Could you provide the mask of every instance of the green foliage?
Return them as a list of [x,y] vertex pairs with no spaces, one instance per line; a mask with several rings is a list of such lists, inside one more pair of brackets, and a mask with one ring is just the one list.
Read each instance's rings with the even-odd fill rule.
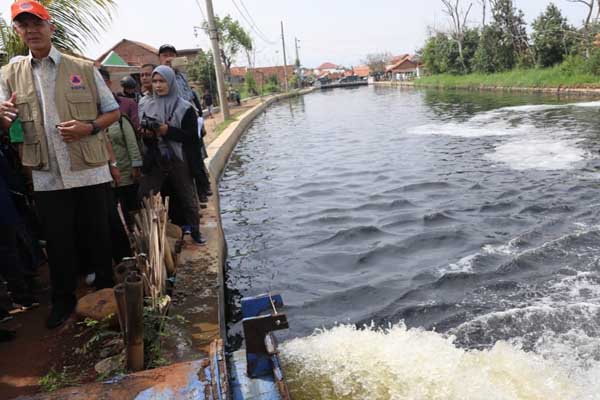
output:
[[214,64],[214,60],[211,52],[205,52],[200,50],[197,57],[194,60],[188,67],[187,72],[191,81],[198,82],[204,89],[208,89],[215,98],[217,94],[216,74]]
[[66,368],[59,372],[52,368],[46,375],[41,378],[38,383],[40,385],[42,392],[52,392],[65,387],[77,385],[79,384],[79,380],[72,373],[68,372]]
[[89,318],[87,318],[82,322],[77,323],[87,328],[82,332],[76,335],[76,337],[81,337],[85,335],[91,334],[90,339],[80,348],[75,349],[75,353],[83,355],[87,354],[93,351],[108,339],[112,339],[120,336],[120,333],[115,331],[110,328],[111,319],[114,318],[112,314],[101,321],[97,321]]
[[[595,88],[600,87],[600,76],[583,71],[582,65],[575,55],[570,61],[569,57],[562,65],[547,68],[513,69],[513,70],[490,74],[480,73],[474,73],[462,76],[447,74],[442,74],[425,77],[415,81],[415,85],[445,88],[478,89],[482,87],[488,87],[492,88],[503,87],[507,88],[516,87],[539,88],[576,87],[590,87]],[[572,65],[567,67],[567,62]]]
[[173,328],[175,324],[182,324],[187,322],[184,317],[179,315],[171,316],[162,314],[154,308],[148,306],[144,308],[144,355],[145,365],[147,369],[151,369],[160,367],[169,364],[169,361],[163,356],[162,349],[163,338],[174,335]]
[[289,83],[289,87],[292,88],[299,88],[299,84],[300,82],[297,75],[295,74],[290,78]]
[[570,54],[575,45],[575,28],[568,24],[566,17],[563,16],[559,8],[551,2],[545,10],[532,24],[533,29],[532,38],[536,65],[543,67],[552,66],[561,63],[566,55]]
[[[221,59],[226,68],[226,73],[229,78],[230,74],[231,65],[236,61],[236,58],[242,50],[246,51],[248,54],[253,48],[252,40],[249,34],[241,25],[238,20],[234,20],[229,14],[223,18],[216,16],[215,21],[216,27],[218,34],[221,50]],[[204,22],[203,28],[208,35],[208,23]]]
[[478,29],[466,29],[464,33],[463,46],[464,68],[460,58],[458,44],[455,40],[443,33],[439,33],[428,40],[422,52],[423,61],[427,69],[432,73],[442,73],[461,74],[470,72],[472,70],[473,59],[479,43],[480,37]]
[[[111,22],[113,13],[116,9],[116,0],[42,0],[39,1],[47,7],[56,28],[53,38],[53,42],[56,47],[67,52],[81,53],[89,41],[98,41],[99,33],[108,29]],[[1,62],[6,62],[16,55],[27,53],[27,49],[11,27],[9,21],[3,19],[0,25],[0,53],[5,53],[6,57]]]
[[[243,92],[248,96],[252,96],[258,94],[257,83],[255,79],[253,74],[249,71],[247,71],[246,74],[245,79],[244,88]],[[242,97],[246,97],[246,96],[242,96]]]

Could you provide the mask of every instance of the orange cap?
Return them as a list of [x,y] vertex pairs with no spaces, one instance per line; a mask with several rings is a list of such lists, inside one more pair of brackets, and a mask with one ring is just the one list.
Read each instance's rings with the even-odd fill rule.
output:
[[46,8],[41,4],[36,1],[28,0],[18,0],[11,5],[11,19],[14,21],[15,18],[21,14],[25,13],[29,13],[43,20],[50,20],[50,16]]

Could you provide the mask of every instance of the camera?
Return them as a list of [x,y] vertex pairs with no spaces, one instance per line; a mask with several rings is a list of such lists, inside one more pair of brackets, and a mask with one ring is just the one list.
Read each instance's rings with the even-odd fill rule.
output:
[[157,119],[144,115],[141,120],[140,123],[140,128],[143,130],[152,131],[156,131],[160,128],[161,124]]

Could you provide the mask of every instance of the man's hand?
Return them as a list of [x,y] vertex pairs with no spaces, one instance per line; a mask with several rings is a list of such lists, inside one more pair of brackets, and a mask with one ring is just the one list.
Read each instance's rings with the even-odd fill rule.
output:
[[114,182],[117,187],[119,186],[121,182],[121,178],[120,171],[117,167],[110,166],[110,172]]
[[8,100],[0,103],[0,118],[4,120],[4,123],[9,125],[17,118],[18,110],[15,105],[16,99],[16,92],[11,94],[11,96]]
[[74,120],[62,122],[57,127],[63,139],[67,143],[74,142],[79,140],[84,137],[91,135],[93,128],[91,123]]
[[162,136],[166,135],[168,131],[168,125],[166,124],[161,124],[159,129],[158,129],[157,133]]

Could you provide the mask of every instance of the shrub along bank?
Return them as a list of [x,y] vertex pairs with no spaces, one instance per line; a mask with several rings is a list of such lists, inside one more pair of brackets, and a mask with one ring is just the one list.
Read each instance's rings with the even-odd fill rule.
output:
[[489,74],[475,73],[464,75],[440,74],[421,78],[415,82],[415,86],[429,86],[453,88],[505,87],[552,88],[566,87],[573,88],[600,88],[600,76],[585,72],[575,72],[566,70],[560,67],[553,67],[551,68],[527,69],[516,69],[508,71]]

